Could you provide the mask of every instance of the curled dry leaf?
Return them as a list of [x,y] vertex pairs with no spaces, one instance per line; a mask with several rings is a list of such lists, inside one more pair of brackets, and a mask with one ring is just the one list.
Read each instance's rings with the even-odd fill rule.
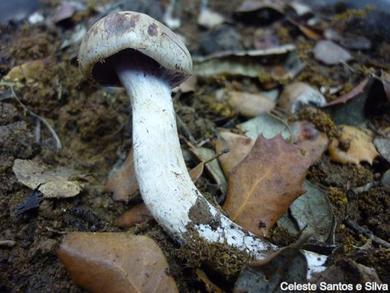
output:
[[219,133],[219,138],[214,141],[215,148],[217,153],[225,153],[218,157],[225,175],[228,175],[231,170],[240,162],[245,158],[252,148],[255,142],[256,141],[246,136],[233,133],[227,131],[223,131]]
[[41,77],[41,73],[45,72],[49,66],[49,61],[46,59],[40,59],[38,60],[30,61],[20,65],[14,67],[8,72],[6,76],[4,76],[4,80],[9,81],[33,80],[39,79]]
[[272,9],[282,14],[283,14],[283,1],[279,1],[265,0],[261,1],[251,0],[245,0],[237,9],[234,13],[243,14],[250,13],[259,11],[260,10],[268,9]]
[[122,201],[126,202],[135,196],[138,191],[138,185],[137,181],[134,167],[133,150],[131,150],[128,155],[126,159],[120,167],[116,169],[115,168],[110,172],[109,177],[105,184],[105,190],[113,193],[113,201]]
[[144,203],[140,203],[140,204],[134,206],[120,216],[116,221],[116,225],[123,228],[128,228],[135,225],[136,224],[142,223],[150,220],[154,218],[153,217],[149,211]]
[[196,76],[192,76],[186,80],[177,87],[173,89],[173,92],[176,93],[176,92],[185,93],[194,92],[197,86],[197,78]]
[[388,101],[390,101],[390,74],[382,70],[381,73],[381,80],[383,84],[384,90],[386,94]]
[[303,183],[306,172],[309,166],[308,161],[299,149],[295,146],[287,143],[280,135],[272,139],[267,140],[261,136],[256,140],[255,144],[249,154],[230,172],[228,181],[229,185],[227,197],[224,207],[231,219],[250,231],[258,235],[267,236],[270,229],[274,224],[286,211],[290,205],[297,197],[303,193]]
[[205,272],[199,269],[196,269],[195,273],[197,277],[197,279],[203,283],[207,292],[214,293],[221,293],[223,292],[221,288],[220,288],[211,281],[208,277]]
[[326,100],[324,96],[316,89],[306,83],[302,82],[295,82],[286,86],[283,91],[278,102],[279,106],[287,113],[296,113],[302,106],[306,105],[310,105],[318,107],[322,107],[326,104]]
[[277,117],[268,113],[264,113],[257,116],[243,123],[238,125],[238,128],[244,132],[246,136],[251,137],[249,138],[256,139],[260,135],[261,135],[268,139],[274,137],[279,134],[281,134],[283,138],[288,138],[290,135],[287,125],[287,121],[282,118]]
[[313,124],[307,121],[299,121],[299,122],[292,123],[290,127],[292,135],[292,142],[296,144],[303,152],[307,161],[310,165],[319,160],[322,155],[327,148],[329,143],[329,140],[326,134],[318,131]]
[[329,153],[331,160],[344,164],[352,163],[357,164],[364,161],[372,164],[374,159],[379,155],[373,143],[373,139],[372,135],[368,130],[364,131],[355,127],[344,125],[340,127],[340,135],[337,139],[333,139],[329,145]]
[[220,25],[225,21],[224,17],[220,14],[214,11],[213,11],[206,7],[204,7],[200,12],[197,21],[199,25],[206,28],[211,29]]
[[316,59],[328,65],[333,65],[346,62],[352,59],[352,57],[350,53],[346,50],[335,43],[331,41],[327,40],[322,40],[318,42],[317,43],[313,50],[314,55]]
[[247,117],[253,117],[263,113],[271,111],[276,104],[267,97],[260,94],[253,94],[244,92],[234,91],[230,91],[228,95],[228,102],[232,108],[240,114]]
[[144,236],[138,236],[125,233],[92,233],[72,232],[65,236],[58,251],[58,256],[71,276],[75,283],[91,292],[178,292],[174,279],[167,274],[168,268],[168,264],[160,248],[151,238]]
[[16,159],[12,169],[19,182],[34,190],[39,186],[38,190],[43,194],[45,198],[50,198],[73,197],[80,193],[82,189],[81,183],[74,179],[79,175],[75,170],[63,167],[58,167],[52,168],[42,163],[30,160],[24,160]]
[[366,78],[363,80],[355,87],[349,92],[346,94],[326,104],[328,105],[325,106],[330,106],[344,103],[363,93],[367,90],[367,86],[370,79],[371,78]]
[[377,137],[374,139],[374,143],[376,147],[376,148],[380,154],[386,161],[390,162],[390,139],[385,137]]
[[[218,185],[222,192],[225,193],[227,189],[227,184],[226,179],[222,171],[218,161],[216,158],[216,153],[212,150],[207,148],[190,146],[190,149],[193,154],[203,163],[210,174],[215,181]],[[208,162],[206,163],[203,162]]]
[[[105,184],[105,190],[113,193],[113,199],[116,201],[122,201],[127,202],[134,197],[137,193],[139,189],[134,167],[133,150],[131,150],[128,155],[126,159],[123,163],[119,168],[115,168],[111,171],[108,179]],[[190,172],[191,177],[195,183],[203,173],[204,166],[203,162],[195,166]]]

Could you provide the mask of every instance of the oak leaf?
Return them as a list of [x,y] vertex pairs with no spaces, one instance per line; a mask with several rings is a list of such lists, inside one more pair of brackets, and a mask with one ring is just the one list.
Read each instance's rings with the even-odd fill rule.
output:
[[168,264],[166,259],[158,245],[151,238],[144,236],[140,236],[124,233],[105,233],[73,232],[66,235],[58,251],[58,256],[71,276],[75,283],[91,292],[178,292],[174,279],[167,274]]
[[372,135],[369,131],[365,131],[358,128],[346,125],[340,126],[340,135],[337,139],[333,139],[329,145],[329,153],[331,160],[344,164],[352,163],[354,164],[358,164],[363,161],[365,161],[372,165],[374,159],[379,155],[373,143],[373,139]]
[[231,219],[250,231],[261,236],[267,236],[270,229],[274,224],[286,211],[292,202],[304,192],[303,183],[307,169],[312,163],[314,159],[306,157],[304,153],[296,146],[288,143],[279,135],[274,138],[269,140],[259,136],[250,152],[230,173],[228,181],[229,185],[227,197],[224,208]]
[[237,134],[226,131],[219,132],[219,137],[214,141],[215,149],[218,154],[223,153],[218,159],[225,174],[228,175],[231,170],[246,156],[254,145],[255,141],[248,137],[244,135]]

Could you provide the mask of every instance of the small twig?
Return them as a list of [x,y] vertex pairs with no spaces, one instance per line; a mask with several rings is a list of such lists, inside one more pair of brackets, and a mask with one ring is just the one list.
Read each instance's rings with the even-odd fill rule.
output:
[[390,248],[390,243],[377,236],[371,231],[370,230],[359,225],[355,222],[349,219],[347,219],[343,222],[350,228],[366,236],[374,242],[386,248]]
[[33,112],[25,106],[17,96],[13,88],[13,86],[10,86],[12,93],[13,96],[16,100],[22,107],[22,108],[32,116],[38,119],[46,126],[53,137],[56,143],[56,147],[58,151],[60,149],[62,148],[62,144],[60,140],[60,139],[55,131],[51,126],[47,119]]
[[179,116],[180,115],[176,115],[176,118],[179,126],[184,132],[188,139],[190,140],[192,144],[196,145],[197,143],[195,139],[192,135],[187,126],[182,120]]

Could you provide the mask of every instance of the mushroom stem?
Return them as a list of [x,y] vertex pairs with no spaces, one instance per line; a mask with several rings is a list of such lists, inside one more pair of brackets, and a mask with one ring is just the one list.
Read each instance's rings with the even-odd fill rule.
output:
[[[186,243],[191,240],[191,233],[195,232],[201,238],[209,243],[223,243],[247,253],[257,259],[261,259],[278,249],[278,247],[249,233],[233,222],[205,199],[192,182],[187,170],[183,157],[178,136],[174,109],[171,97],[171,87],[165,79],[144,66],[141,68],[132,63],[132,67],[117,64],[116,69],[117,73],[131,100],[133,120],[133,144],[136,175],[143,200],[146,205],[156,220],[173,238],[182,243]],[[316,267],[319,263],[314,259],[308,259],[309,265],[316,261]],[[308,258],[318,258],[312,255]]]

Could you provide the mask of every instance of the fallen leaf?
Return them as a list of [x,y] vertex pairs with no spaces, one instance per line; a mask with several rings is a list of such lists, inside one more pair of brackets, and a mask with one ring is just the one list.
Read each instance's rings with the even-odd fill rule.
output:
[[263,9],[270,8],[280,11],[282,14],[283,8],[283,2],[277,1],[263,0],[265,1],[248,0],[244,0],[241,4],[236,10],[235,12],[245,13],[246,12],[251,12]]
[[[135,197],[139,189],[134,167],[133,150],[131,150],[128,155],[126,159],[123,163],[119,168],[115,168],[111,171],[107,180],[104,187],[106,191],[113,193],[113,201],[122,201],[127,202],[131,199]],[[190,171],[190,175],[195,183],[203,173],[204,165],[200,163]]]
[[308,164],[312,164],[320,159],[322,155],[328,147],[329,140],[326,134],[318,131],[313,124],[307,121],[299,121],[290,125],[292,135],[291,140],[298,148],[302,150],[308,163]]
[[299,231],[305,230],[306,233],[311,233],[313,239],[322,242],[326,242],[333,231],[333,227],[334,217],[325,192],[313,184],[306,180],[304,184],[305,193],[294,201],[290,207],[290,213],[297,224]]
[[314,283],[318,285],[322,282],[328,284],[364,284],[367,282],[374,282],[378,285],[383,284],[377,274],[376,270],[358,263],[350,259],[346,258],[342,258],[315,277]]
[[126,159],[123,163],[119,168],[115,168],[111,171],[107,180],[105,184],[105,190],[113,193],[113,201],[122,201],[127,202],[137,194],[138,190],[138,185],[137,181],[134,167],[133,150],[131,150],[128,155]]
[[344,164],[352,163],[354,164],[358,164],[363,161],[367,162],[372,165],[374,159],[379,155],[373,143],[373,139],[372,134],[352,126],[342,125],[344,126],[340,126],[340,135],[337,139],[333,139],[330,143],[328,149],[331,160]]
[[24,160],[16,159],[12,169],[19,182],[34,190],[39,186],[38,190],[43,194],[45,198],[66,198],[75,196],[81,192],[82,188],[81,183],[74,179],[72,179],[80,175],[74,170],[63,167],[57,167],[53,168],[46,165],[45,164],[30,160]]
[[71,18],[76,11],[76,7],[70,3],[63,1],[57,8],[54,15],[53,15],[52,19],[54,23],[57,23],[65,20]]
[[73,232],[65,236],[58,251],[59,258],[71,276],[73,281],[78,285],[92,292],[178,292],[174,279],[167,274],[168,269],[168,264],[160,248],[151,238],[144,236],[140,236],[124,233],[105,233]]
[[189,173],[191,178],[194,183],[200,178],[204,171],[204,166],[205,166],[204,162],[201,162],[197,165],[192,169],[191,169]]
[[34,80],[38,79],[42,76],[41,74],[47,70],[49,66],[49,61],[46,59],[40,59],[38,60],[30,61],[14,67],[8,72],[6,76],[4,76],[4,80],[9,81]]
[[233,91],[228,92],[228,102],[233,109],[240,114],[247,117],[253,117],[263,113],[271,111],[275,107],[275,103],[268,98],[260,94],[253,94],[245,92]]
[[196,88],[197,84],[197,77],[194,75],[193,75],[183,82],[177,87],[173,89],[174,94],[175,93],[178,92],[185,93],[194,92]]
[[225,20],[223,16],[217,12],[213,11],[206,7],[202,8],[198,17],[197,22],[200,26],[210,29],[222,24]]
[[322,107],[326,104],[326,100],[324,96],[316,89],[306,83],[302,82],[293,82],[285,87],[279,99],[278,104],[286,113],[296,113],[301,108],[306,105],[310,105],[318,107]]
[[[281,80],[288,80],[294,78],[305,66],[298,57],[295,51],[295,47],[290,45],[284,45],[277,47],[263,49],[244,51],[226,51],[204,57],[194,58],[194,72],[197,76],[213,78],[219,75],[228,76],[241,76],[257,78],[265,84],[269,83],[273,85],[270,79]],[[288,55],[285,60],[281,65],[278,56]],[[267,64],[263,62],[266,58]]]
[[335,43],[331,41],[327,40],[320,40],[322,41],[317,42],[313,50],[314,56],[316,59],[322,62],[327,65],[333,65],[346,62],[352,59],[352,57],[350,53]]
[[300,251],[302,244],[300,243],[297,244],[293,243],[292,245],[282,248],[271,254],[263,260],[255,263],[251,263],[242,270],[235,284],[233,293],[239,293],[246,292],[250,293],[261,292],[280,292],[280,286],[281,282],[293,283],[294,282],[302,283],[307,281],[308,266],[304,255]]
[[148,209],[144,203],[141,203],[134,206],[120,216],[116,221],[116,225],[123,228],[128,228],[140,223],[146,222],[152,219],[153,219],[153,217]]
[[249,154],[230,172],[228,180],[229,184],[227,197],[224,208],[231,219],[256,235],[267,236],[269,231],[274,224],[286,211],[292,202],[300,195],[304,192],[303,185],[304,178],[309,165],[301,151],[295,146],[287,143],[280,135],[267,141],[264,137],[259,136]]
[[346,48],[356,50],[367,50],[371,48],[371,41],[367,38],[361,35],[343,33],[343,35],[342,35],[338,32],[332,29],[327,29],[324,33],[325,37],[330,40],[334,41]]
[[390,162],[390,139],[385,137],[379,137],[379,136],[374,139],[374,144],[379,153],[386,161]]
[[289,138],[290,134],[287,125],[287,121],[285,121],[281,118],[277,118],[274,116],[267,113],[263,113],[243,123],[238,125],[238,128],[242,130],[245,134],[247,136],[253,139],[257,139],[258,136],[261,135],[268,139],[272,138],[279,134],[281,134],[283,138]]
[[248,153],[249,153],[255,142],[256,141],[246,136],[233,133],[227,131],[223,131],[219,133],[219,137],[214,142],[215,148],[217,153],[225,153],[218,157],[220,163],[225,175],[228,176],[229,172],[240,162],[245,158]]
[[200,270],[201,269],[196,269],[195,272],[196,275],[199,281],[200,281],[204,284],[206,291],[206,292],[215,293],[222,293],[223,291],[216,285],[212,282],[210,280],[204,271]]
[[307,5],[298,1],[289,1],[289,2],[287,5],[291,7],[299,17],[300,16],[307,14],[312,13],[312,9]]
[[349,92],[346,94],[326,104],[328,105],[325,106],[330,106],[342,103],[345,103],[351,99],[363,93],[366,89],[367,84],[370,79],[368,78],[366,78],[363,80]]
[[382,70],[381,73],[381,80],[383,84],[384,91],[385,91],[388,101],[390,101],[390,74]]
[[197,147],[191,146],[190,149],[193,154],[202,162],[210,161],[206,163],[205,162],[205,167],[210,173],[213,178],[223,193],[226,193],[227,189],[227,184],[226,179],[222,171],[218,161],[216,158],[216,153],[212,150],[207,148],[201,147]]

